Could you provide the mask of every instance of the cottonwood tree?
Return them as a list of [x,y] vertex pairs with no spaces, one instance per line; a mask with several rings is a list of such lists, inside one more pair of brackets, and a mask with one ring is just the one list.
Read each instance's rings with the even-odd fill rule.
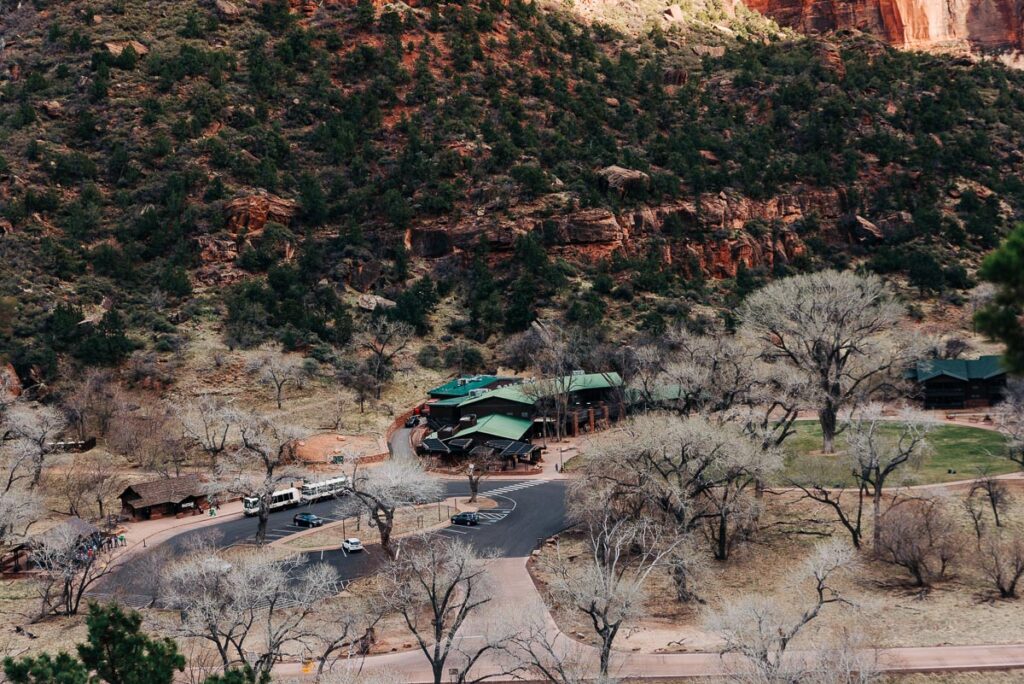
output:
[[997,528],[1003,526],[1001,513],[1010,500],[1009,490],[1004,482],[994,475],[988,467],[984,467],[978,470],[978,475],[972,482],[965,499],[965,505],[974,523],[976,531],[980,534],[981,517],[975,503],[979,498],[984,500],[992,514],[994,523]]
[[589,648],[565,635],[551,619],[543,602],[536,606],[532,605],[509,616],[519,628],[511,640],[513,656],[523,663],[525,672],[520,677],[560,684],[613,684],[618,680],[608,677],[594,679]]
[[239,412],[225,399],[209,394],[204,394],[186,403],[177,414],[185,436],[205,452],[209,456],[211,464],[216,467],[218,457],[229,447],[232,430],[239,421]]
[[43,481],[47,492],[61,502],[61,513],[85,519],[104,519],[110,512],[108,506],[124,489],[126,483],[112,456],[100,454],[77,455],[70,464],[44,477]]
[[34,584],[41,603],[41,616],[52,615],[68,616],[77,614],[87,591],[118,568],[118,563],[108,556],[101,557],[102,551],[92,551],[87,548],[80,531],[70,524],[64,523],[35,538],[32,542],[31,560],[39,571],[34,576]]
[[67,426],[64,416],[54,407],[39,405],[30,405],[26,403],[17,403],[8,408],[6,418],[12,434],[21,442],[21,447],[31,460],[31,474],[28,487],[34,488],[39,484],[46,458],[53,452],[52,443]]
[[[806,498],[831,508],[840,524],[847,530],[855,547],[859,549],[863,545],[865,504],[870,500],[873,526],[873,542],[877,547],[880,530],[881,507],[885,489],[904,469],[917,467],[928,452],[927,438],[934,425],[929,417],[909,411],[903,412],[896,421],[885,420],[880,407],[872,404],[848,422],[847,449],[834,461],[816,459],[804,466],[802,471],[789,481],[801,490]],[[844,488],[845,480],[852,475],[854,488]]]
[[[379,595],[383,608],[398,615],[430,664],[435,684],[442,684],[449,669],[452,681],[464,684],[483,681],[491,677],[512,676],[521,666],[509,658],[500,658],[512,646],[509,620],[483,615],[494,597],[486,567],[486,559],[477,554],[469,545],[457,540],[425,540],[391,562],[381,576]],[[486,655],[490,665],[501,663],[496,673],[489,669],[485,675],[473,674],[473,668]],[[459,637],[458,633],[471,620],[475,622],[473,639]]]
[[738,534],[742,534],[755,504],[748,500],[749,489],[756,483],[765,481],[782,466],[778,450],[761,448],[735,425],[713,422],[702,416],[683,417],[651,414],[629,419],[616,428],[597,437],[578,487],[607,491],[608,504],[665,517],[680,534],[703,530],[711,541],[715,557],[721,561],[727,558]]
[[260,383],[269,387],[273,393],[278,410],[283,407],[283,396],[285,385],[294,384],[298,382],[303,372],[302,365],[296,361],[286,356],[277,354],[266,354],[249,363],[248,370]]
[[1024,471],[1024,396],[1019,392],[1010,392],[1009,395],[996,412],[996,419],[999,430],[1006,436],[1005,456],[1020,469]]
[[[391,539],[396,511],[403,506],[411,506],[434,500],[440,496],[441,488],[439,481],[429,476],[417,460],[410,458],[396,458],[387,461],[377,467],[355,471],[347,486],[348,491],[356,498],[358,504],[368,515],[378,530],[382,549],[393,560],[397,554]],[[347,515],[348,509],[343,503],[338,515]]]
[[88,371],[83,380],[64,398],[62,405],[69,425],[75,432],[78,439],[84,441],[91,436],[105,438],[123,403],[112,373],[105,369],[93,369]]
[[166,477],[178,477],[187,463],[187,447],[175,410],[166,402],[147,396],[140,396],[135,401],[123,403],[109,431],[107,443],[108,450],[122,455],[136,466],[157,472]]
[[833,453],[839,414],[852,411],[881,386],[894,380],[909,357],[909,345],[896,329],[904,311],[878,277],[826,270],[821,272],[795,276],[774,282],[748,297],[739,310],[741,336],[759,341],[764,359],[787,366],[789,372],[804,377],[809,392],[808,403],[816,407],[823,436],[824,453]]
[[343,598],[330,599],[306,620],[306,627],[315,639],[305,642],[310,652],[314,654],[317,662],[315,681],[319,684],[341,680],[334,674],[340,661],[351,661],[367,654],[373,642],[375,626],[382,617],[377,604],[370,598],[350,596]]
[[984,576],[998,593],[1000,598],[1009,599],[1017,598],[1019,585],[1024,575],[1024,541],[1019,534],[999,530],[979,540],[978,551],[978,565]]
[[852,547],[832,540],[819,546],[806,563],[801,579],[807,578],[813,588],[811,601],[800,601],[794,597],[800,592],[795,588],[784,597],[762,596],[747,596],[731,602],[707,617],[707,625],[724,639],[722,653],[738,654],[739,660],[730,662],[729,679],[752,684],[780,684],[792,682],[864,682],[871,667],[867,659],[851,667],[851,653],[840,644],[830,644],[806,655],[792,653],[791,647],[796,639],[806,632],[827,606],[848,604],[836,588],[836,580],[854,564]]
[[394,359],[406,349],[415,331],[411,326],[404,322],[392,320],[382,316],[371,318],[365,330],[358,335],[356,341],[358,348],[367,353],[366,369],[374,381],[375,398],[380,399],[383,386],[391,375]]
[[4,550],[23,541],[29,527],[40,518],[43,513],[43,499],[39,493],[24,488],[18,487],[0,491],[0,549]]
[[168,569],[163,579],[164,602],[177,610],[180,616],[179,635],[205,640],[215,648],[225,672],[236,666],[250,666],[256,676],[254,682],[269,674],[274,664],[289,647],[303,648],[315,641],[316,636],[311,630],[311,618],[327,598],[339,591],[337,572],[327,564],[309,564],[303,556],[276,557],[259,550],[236,552],[227,557],[206,543],[198,543],[188,556]]
[[296,451],[300,434],[297,428],[259,414],[252,413],[239,416],[238,430],[240,443],[221,456],[217,470],[218,481],[224,489],[237,495],[255,497],[258,502],[256,542],[259,546],[265,542],[272,498],[275,491],[301,477],[301,473],[296,466]]
[[880,531],[874,550],[875,555],[882,561],[905,569],[911,575],[915,587],[928,587],[936,581],[944,579],[961,554],[963,546],[957,525],[948,512],[944,502],[936,498],[923,499],[906,499],[891,506],[882,516],[880,522]]
[[575,549],[570,554],[579,560],[574,563],[568,551],[558,544],[553,557],[541,559],[552,576],[550,587],[555,600],[587,617],[599,640],[599,671],[602,678],[609,675],[612,647],[623,625],[643,614],[647,583],[652,573],[663,566],[684,537],[669,532],[666,527],[644,515],[622,516],[606,506],[582,514],[579,525],[583,538],[584,549],[577,553]]

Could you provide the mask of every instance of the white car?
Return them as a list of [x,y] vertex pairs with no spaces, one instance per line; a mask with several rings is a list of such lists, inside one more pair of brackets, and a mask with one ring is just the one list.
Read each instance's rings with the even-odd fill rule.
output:
[[359,552],[363,551],[363,546],[359,538],[346,538],[342,544],[342,548],[345,552],[350,553]]

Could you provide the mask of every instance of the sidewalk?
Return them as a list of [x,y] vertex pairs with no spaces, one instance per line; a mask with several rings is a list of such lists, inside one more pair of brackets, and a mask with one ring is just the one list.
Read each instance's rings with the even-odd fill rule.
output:
[[124,523],[127,548],[119,555],[121,559],[145,549],[161,544],[170,538],[188,530],[201,528],[244,517],[242,500],[238,500],[216,507],[217,515],[212,518],[208,513],[180,518],[171,517],[144,521]]

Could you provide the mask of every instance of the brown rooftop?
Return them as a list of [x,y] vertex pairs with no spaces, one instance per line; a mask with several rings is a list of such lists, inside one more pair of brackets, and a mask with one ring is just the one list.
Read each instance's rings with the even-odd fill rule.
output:
[[197,497],[206,494],[204,483],[196,473],[175,478],[167,478],[146,482],[134,484],[126,488],[120,497],[135,509],[168,503],[177,504],[191,497]]

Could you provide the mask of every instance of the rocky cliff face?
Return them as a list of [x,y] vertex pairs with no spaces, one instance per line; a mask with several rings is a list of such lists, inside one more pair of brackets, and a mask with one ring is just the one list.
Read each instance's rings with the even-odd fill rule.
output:
[[[544,203],[525,207],[513,216],[490,217],[486,211],[451,225],[442,223],[412,228],[406,234],[406,245],[418,256],[432,259],[461,256],[469,252],[482,238],[486,240],[495,259],[501,260],[512,248],[518,235],[533,231],[539,232],[550,253],[576,263],[592,263],[618,252],[628,256],[647,254],[652,244],[661,244],[661,260],[693,275],[696,269],[707,278],[734,278],[739,267],[772,269],[776,263],[788,263],[807,250],[791,225],[812,217],[825,227],[836,226],[843,212],[844,202],[839,190],[810,190],[797,194],[785,194],[761,201],[725,193],[702,195],[699,203],[692,200],[641,208],[617,214],[605,209],[582,209],[550,219]],[[683,235],[671,234],[682,229]]]
[[1003,52],[1024,49],[1024,0],[745,0],[748,7],[768,16],[782,25],[809,33],[843,29],[858,29],[885,39],[897,47],[924,49],[965,47],[976,51]]

